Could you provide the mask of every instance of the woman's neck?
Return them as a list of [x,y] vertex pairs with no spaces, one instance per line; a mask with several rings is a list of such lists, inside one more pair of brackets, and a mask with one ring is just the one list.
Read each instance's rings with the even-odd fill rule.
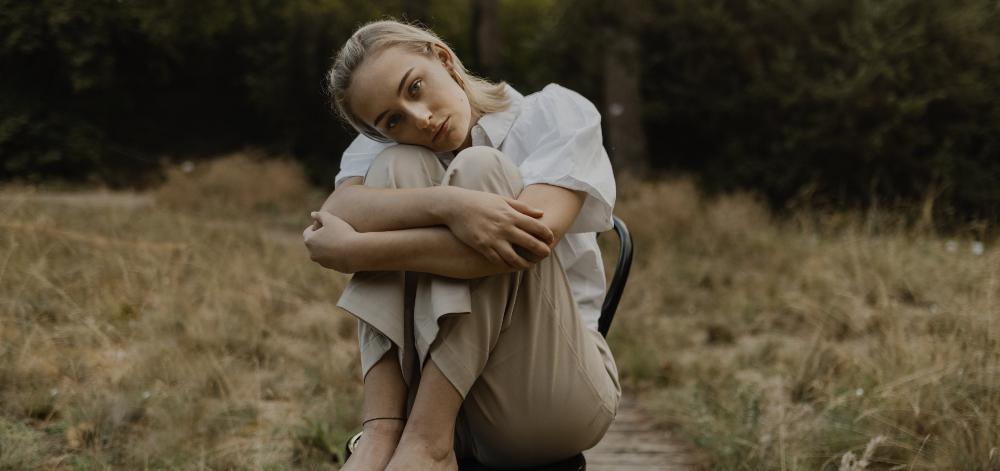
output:
[[471,122],[468,133],[465,140],[454,152],[456,155],[463,150],[471,146],[472,144],[472,129],[477,125],[480,118],[482,117],[483,113],[473,108],[470,122]]

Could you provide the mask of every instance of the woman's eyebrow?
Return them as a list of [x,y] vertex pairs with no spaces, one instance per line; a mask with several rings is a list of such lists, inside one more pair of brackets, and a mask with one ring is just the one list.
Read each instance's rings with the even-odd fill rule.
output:
[[[399,83],[397,90],[397,96],[399,96],[408,77],[414,68],[412,67],[406,71]],[[373,127],[377,127],[380,121],[389,110],[386,110],[379,114],[373,123]]]

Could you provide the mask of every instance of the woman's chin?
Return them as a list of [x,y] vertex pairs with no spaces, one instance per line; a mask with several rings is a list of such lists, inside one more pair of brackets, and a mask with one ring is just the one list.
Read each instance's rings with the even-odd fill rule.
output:
[[436,143],[432,142],[430,143],[408,142],[401,140],[395,142],[396,144],[405,145],[410,145],[422,147],[431,151],[435,153],[440,153],[447,151],[442,149],[440,143]]
[[437,146],[438,150],[435,152],[455,152],[461,148],[461,143],[455,142],[440,142]]
[[431,141],[426,147],[437,153],[450,152],[456,152],[464,148],[464,144],[471,141],[467,133],[465,141],[458,141],[452,136],[456,133],[450,132],[446,135],[437,136],[437,139]]
[[435,152],[453,152],[453,153],[458,151],[460,147],[460,145],[456,144],[454,145],[450,145],[445,148],[442,149]]

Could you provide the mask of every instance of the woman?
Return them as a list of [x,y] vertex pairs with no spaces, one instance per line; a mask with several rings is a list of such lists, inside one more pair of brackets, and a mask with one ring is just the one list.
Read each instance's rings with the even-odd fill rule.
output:
[[554,84],[526,97],[504,83],[494,84],[470,75],[450,48],[432,32],[393,21],[378,21],[359,28],[338,53],[329,74],[328,88],[339,115],[360,134],[344,153],[334,191],[303,234],[312,259],[326,267],[354,275],[337,304],[358,318],[364,388],[362,440],[343,470],[457,469],[457,460],[469,457],[494,467],[522,467],[558,461],[596,445],[614,419],[621,393],[616,364],[596,325],[604,292],[604,272],[594,232],[610,229],[615,187],[611,167],[602,145],[599,113],[585,97]]

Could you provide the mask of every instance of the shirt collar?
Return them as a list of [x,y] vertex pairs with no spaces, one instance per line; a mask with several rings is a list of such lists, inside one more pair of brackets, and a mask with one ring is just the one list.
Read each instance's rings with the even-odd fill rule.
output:
[[477,146],[483,145],[498,148],[507,136],[514,122],[520,113],[523,95],[509,85],[506,85],[506,92],[511,101],[508,109],[483,115],[471,131],[472,145]]

